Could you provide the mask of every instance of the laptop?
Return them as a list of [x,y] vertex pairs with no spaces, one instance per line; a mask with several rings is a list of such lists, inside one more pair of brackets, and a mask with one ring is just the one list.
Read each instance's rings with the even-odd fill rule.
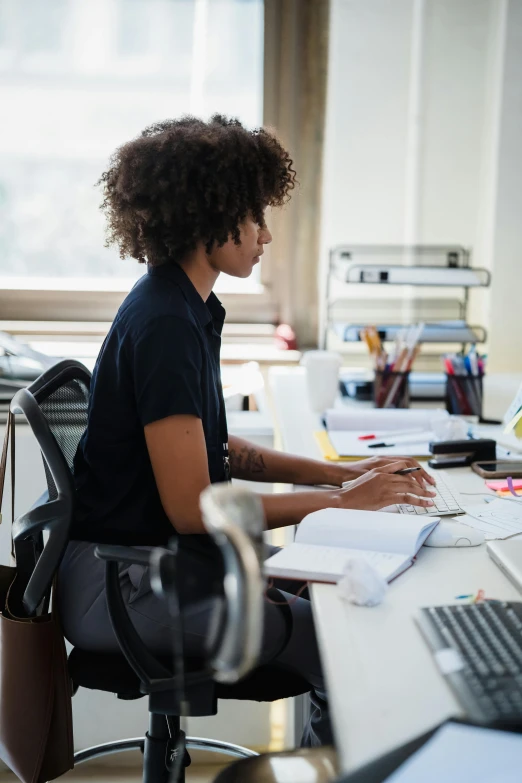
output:
[[502,540],[496,540],[488,542],[487,547],[488,552],[491,558],[521,593],[522,591],[522,535],[511,538]]

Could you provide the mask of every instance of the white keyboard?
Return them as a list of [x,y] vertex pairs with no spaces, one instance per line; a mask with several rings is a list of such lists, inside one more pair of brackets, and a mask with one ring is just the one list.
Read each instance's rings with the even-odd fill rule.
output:
[[397,504],[396,508],[398,512],[403,514],[441,516],[456,515],[465,513],[461,506],[457,497],[458,493],[448,484],[442,474],[436,474],[437,485],[434,489],[436,496],[432,498],[435,506],[425,507],[415,506],[408,504]]

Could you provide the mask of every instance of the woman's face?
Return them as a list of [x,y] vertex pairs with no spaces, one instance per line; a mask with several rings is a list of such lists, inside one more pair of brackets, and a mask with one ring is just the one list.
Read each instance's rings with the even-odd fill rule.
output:
[[215,270],[235,277],[244,278],[248,277],[264,252],[264,246],[272,241],[272,237],[266,225],[261,226],[256,223],[252,217],[248,217],[240,226],[240,244],[236,245],[231,237],[223,246],[213,249],[208,257],[211,265]]

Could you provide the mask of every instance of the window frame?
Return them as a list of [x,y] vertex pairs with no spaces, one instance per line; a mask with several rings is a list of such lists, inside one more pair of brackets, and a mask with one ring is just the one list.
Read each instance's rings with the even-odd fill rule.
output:
[[[309,71],[302,66],[309,54],[324,66],[324,27],[329,11],[329,0],[264,0],[263,122],[265,126],[275,128],[283,143],[290,149],[298,170],[301,183],[288,207],[275,211],[269,222],[275,243],[266,249],[260,272],[261,291],[255,292],[217,294],[227,311],[227,322],[235,324],[265,324],[292,323],[302,344],[317,344],[317,290],[319,205],[322,147],[321,129],[324,117],[321,88],[317,92]],[[9,285],[9,278],[0,278],[0,317],[2,321],[85,322],[111,322],[129,289],[107,279],[107,286],[113,290],[100,290],[98,285],[86,289],[84,283],[72,284],[68,289],[38,288],[37,282],[27,279],[27,283],[17,288]],[[296,219],[298,211],[314,215],[313,223]],[[310,174],[306,169],[310,158],[319,162]],[[310,116],[317,117],[317,127],[312,127],[309,121]],[[323,38],[315,34],[321,24]]]
[[[43,290],[36,287],[28,280],[27,286],[16,288],[0,288],[0,311],[2,321],[40,321],[44,322],[63,321],[94,321],[111,322],[129,290],[87,290],[76,288]],[[276,323],[278,318],[277,306],[266,286],[261,293],[225,293],[218,295],[227,312],[227,321],[234,323]]]

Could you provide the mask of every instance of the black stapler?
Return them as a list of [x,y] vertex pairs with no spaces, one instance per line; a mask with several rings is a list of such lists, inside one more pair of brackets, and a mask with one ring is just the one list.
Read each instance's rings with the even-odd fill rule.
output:
[[429,460],[428,465],[433,468],[438,469],[469,466],[472,462],[494,460],[496,459],[496,441],[492,439],[468,439],[464,440],[433,442],[429,444],[430,451],[436,458]]

